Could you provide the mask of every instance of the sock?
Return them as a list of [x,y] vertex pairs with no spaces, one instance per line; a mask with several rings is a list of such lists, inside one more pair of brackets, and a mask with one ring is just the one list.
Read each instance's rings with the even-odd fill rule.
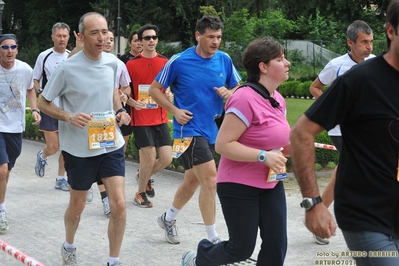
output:
[[43,158],[43,149],[42,152],[40,156],[41,158],[42,159],[46,161],[48,159]]
[[64,243],[64,248],[67,250],[75,250],[76,248],[75,243],[69,244],[66,240]]
[[165,216],[165,220],[170,222],[171,221],[175,220],[180,210],[176,208],[172,205],[171,205],[169,209],[167,211]]
[[64,179],[64,176],[62,176],[58,175],[56,178],[56,180],[60,180]]
[[101,198],[102,199],[106,198],[107,196],[107,195],[106,191],[102,191],[104,192],[100,192]]
[[110,266],[114,265],[115,262],[119,261],[119,257],[109,257],[109,264]]
[[205,226],[207,234],[208,234],[208,240],[211,241],[218,237],[218,235],[216,231],[216,227],[214,223],[213,225]]
[[0,204],[0,209],[2,210],[6,210],[5,203],[6,202],[4,202]]

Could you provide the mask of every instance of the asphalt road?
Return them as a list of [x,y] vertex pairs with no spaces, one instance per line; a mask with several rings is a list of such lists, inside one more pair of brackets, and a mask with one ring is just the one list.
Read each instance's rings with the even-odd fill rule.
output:
[[[9,230],[0,235],[0,241],[9,245],[42,263],[48,266],[56,266],[61,265],[60,248],[65,238],[64,234],[63,217],[69,198],[69,193],[54,189],[55,176],[57,171],[57,155],[51,156],[43,178],[36,177],[34,170],[37,152],[44,144],[24,139],[22,152],[15,167],[11,173],[6,198],[6,202]],[[157,217],[167,210],[171,203],[176,189],[182,178],[183,174],[165,170],[154,176],[156,195],[152,200],[154,207],[150,209],[143,209],[133,205],[133,199],[137,186],[134,176],[138,168],[138,163],[127,162],[126,169],[127,226],[120,256],[122,262],[130,266],[174,266],[181,265],[181,255],[188,250],[195,250],[197,244],[206,234],[198,206],[198,192],[194,196],[177,217],[178,232],[182,242],[177,245],[168,244],[164,238],[164,233],[157,223]],[[285,265],[290,266],[301,266],[322,265],[319,260],[341,261],[342,265],[353,265],[354,261],[347,257],[339,257],[340,253],[347,250],[341,231],[337,229],[337,235],[332,238],[329,245],[322,246],[315,244],[311,235],[303,224],[304,210],[300,208],[299,204],[301,197],[297,189],[293,189],[286,187],[288,214],[288,248]],[[103,214],[99,190],[94,186],[94,202],[88,203],[82,216],[76,237],[77,253],[77,259],[80,266],[106,265],[108,257],[108,243],[106,231],[109,219]],[[221,239],[227,239],[228,236],[220,205],[217,200],[217,230]],[[24,265],[19,261],[0,249],[0,265],[15,266]],[[257,246],[251,258],[256,259],[262,240],[258,239]]]

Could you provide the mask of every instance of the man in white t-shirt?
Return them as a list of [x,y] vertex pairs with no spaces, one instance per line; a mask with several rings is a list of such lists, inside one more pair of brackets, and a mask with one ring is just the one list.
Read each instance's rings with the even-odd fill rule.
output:
[[[355,65],[362,62],[367,59],[375,57],[375,55],[371,54],[373,49],[373,34],[372,30],[366,22],[360,20],[356,20],[347,28],[347,44],[350,48],[349,52],[328,62],[324,69],[320,72],[318,76],[311,85],[309,89],[310,93],[317,99],[322,94],[322,90],[326,85],[330,85],[338,76],[342,75],[349,70]],[[328,208],[334,199],[334,190],[337,167],[336,167],[329,183],[323,192],[322,196],[322,200],[325,206]],[[339,124],[335,127],[327,132],[338,151],[340,153],[342,142],[342,138]],[[322,239],[314,235],[315,242],[321,245],[325,245],[329,243],[329,239]]]
[[[33,70],[34,88],[39,95],[41,94],[48,80],[61,62],[66,60],[70,51],[66,49],[70,35],[70,29],[68,25],[62,22],[58,22],[53,25],[51,38],[54,44],[54,46],[40,53],[37,59]],[[45,175],[45,167],[47,164],[47,157],[56,153],[59,149],[58,121],[42,112],[42,119],[38,129],[44,133],[46,144],[37,154],[37,159],[35,167],[35,172],[37,176],[42,177]],[[68,184],[64,176],[65,175],[64,160],[61,152],[59,158],[58,173],[55,184],[55,188],[65,191],[69,191]],[[56,97],[54,104],[58,105],[59,100]]]
[[18,44],[17,37],[13,34],[2,34],[0,37],[0,232],[8,229],[8,225],[6,217],[5,195],[11,171],[15,165],[16,159],[20,156],[22,145],[22,133],[25,129],[25,107],[26,99],[28,100],[32,111],[32,116],[35,121],[33,124],[38,125],[41,119],[40,113],[36,106],[36,96],[33,87],[32,68],[26,63],[15,58],[18,52]]

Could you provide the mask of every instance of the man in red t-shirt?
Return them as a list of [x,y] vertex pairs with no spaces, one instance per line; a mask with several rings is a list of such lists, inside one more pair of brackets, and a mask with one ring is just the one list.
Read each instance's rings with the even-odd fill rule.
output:
[[[136,179],[139,185],[138,190],[135,194],[134,203],[138,206],[144,208],[150,208],[154,205],[146,198],[155,196],[152,176],[169,165],[172,161],[172,143],[168,126],[168,118],[167,111],[155,103],[148,92],[150,85],[156,76],[168,60],[165,56],[161,55],[156,52],[156,46],[158,42],[158,27],[154,25],[145,25],[138,30],[138,37],[142,44],[142,53],[128,61],[126,65],[132,82],[133,88],[132,96],[134,100],[140,101],[144,104],[144,108],[131,108],[131,123],[135,140],[135,145],[139,149],[140,167],[139,171],[136,175]],[[165,95],[170,95],[170,91],[164,89]],[[156,157],[158,152],[158,158]]]

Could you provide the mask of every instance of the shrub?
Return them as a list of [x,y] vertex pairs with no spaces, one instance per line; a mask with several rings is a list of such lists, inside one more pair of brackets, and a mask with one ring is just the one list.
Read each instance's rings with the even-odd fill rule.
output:
[[[340,154],[336,151],[329,150],[325,149],[316,148],[316,159],[317,163],[320,163],[324,168],[329,162],[333,162],[336,164],[338,163],[339,155]],[[333,145],[332,141],[328,135],[327,131],[323,131],[323,132],[317,135],[315,139],[315,142],[326,144]]]

